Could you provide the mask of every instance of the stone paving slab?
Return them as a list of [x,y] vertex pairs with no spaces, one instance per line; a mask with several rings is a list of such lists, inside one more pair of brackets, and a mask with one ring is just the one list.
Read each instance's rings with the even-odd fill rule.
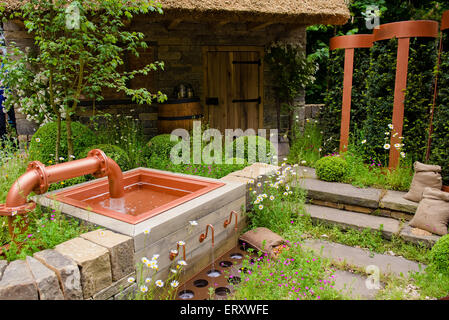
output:
[[2,279],[0,282],[0,300],[37,300],[39,299],[37,288],[35,284],[34,279],[28,267],[26,262],[22,260],[11,261],[4,271]]
[[392,210],[414,214],[417,211],[418,203],[404,199],[403,197],[407,192],[403,192],[388,190],[382,199],[381,199],[378,207]]
[[367,283],[368,277],[364,276],[347,271],[340,270],[336,270],[335,274],[335,284],[334,288],[338,290],[343,294],[357,300],[374,300],[377,293],[383,286],[382,284],[379,284],[380,288],[376,288],[368,287],[366,281]]
[[36,259],[27,255],[26,262],[28,266],[35,281],[36,285],[39,295],[39,300],[63,300],[64,297],[60,288],[58,279],[54,271],[48,268]]
[[361,231],[367,228],[375,230],[382,230],[382,233],[385,238],[390,239],[393,234],[399,233],[400,229],[400,222],[394,219],[370,215],[332,208],[313,205],[306,205],[306,211],[310,214],[312,219],[328,223],[330,224],[353,228]]
[[81,284],[81,276],[79,271],[78,266],[73,260],[52,249],[47,249],[33,254],[33,257],[55,272],[61,285],[65,300],[82,300],[83,298]]
[[363,249],[348,246],[336,243],[313,239],[314,240],[305,240],[303,246],[314,251],[315,253],[330,259],[340,262],[346,261],[349,264],[364,269],[368,266],[373,265],[378,267],[380,272],[384,274],[391,274],[407,276],[409,272],[418,272],[425,269],[426,266],[413,261],[408,260],[402,257],[373,253]]
[[382,192],[380,189],[368,188],[358,188],[348,184],[327,182],[315,179],[305,179],[300,182],[300,186],[307,190],[307,197],[313,199],[333,202],[338,203],[342,203],[370,208],[378,208]]
[[412,228],[408,223],[401,229],[400,236],[401,237],[405,240],[417,244],[421,243],[429,247],[431,247],[442,237],[426,232],[420,233],[415,231],[419,231],[419,229]]

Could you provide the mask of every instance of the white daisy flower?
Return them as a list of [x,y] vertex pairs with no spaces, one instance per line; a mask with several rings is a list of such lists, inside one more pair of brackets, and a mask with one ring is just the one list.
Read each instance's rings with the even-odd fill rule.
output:
[[144,285],[140,286],[140,291],[144,293],[146,293],[148,291],[148,287]]
[[303,161],[302,159],[301,164],[306,164],[308,162],[304,160]]
[[361,141],[361,144],[364,144],[368,141],[365,139]]
[[401,152],[400,154],[402,158],[405,158],[406,157],[406,153],[405,152]]
[[150,282],[151,284],[152,279],[149,277],[145,279],[145,283],[149,284]]
[[155,282],[156,286],[161,287],[165,286],[164,285],[164,282],[162,280],[158,280]]
[[150,233],[150,229],[146,229],[145,231],[144,229],[144,234],[149,234]]
[[178,281],[174,280],[169,284],[174,288],[178,287],[179,283]]
[[40,142],[40,138],[36,138],[35,141],[39,143]]
[[389,129],[391,130],[395,129],[394,128],[393,124],[388,124]]
[[159,254],[154,254],[152,258],[153,261],[158,259],[160,256]]
[[177,245],[182,246],[186,245],[185,244],[185,242],[183,241],[179,241],[178,240]]
[[283,194],[284,196],[288,196],[288,192],[284,192]]
[[147,264],[149,261],[147,257],[142,257],[141,259],[142,263]]
[[174,275],[175,273],[176,275],[177,271],[176,269],[170,269],[170,273],[171,271]]
[[196,221],[192,220],[194,221],[189,221],[190,225],[193,226],[197,226],[198,225],[197,221]]
[[135,278],[134,277],[130,277],[126,280],[130,283],[134,283],[135,282]]
[[259,210],[261,210],[265,207],[262,205],[260,205],[258,206]]
[[391,145],[390,147],[390,144],[386,144],[382,147],[387,150],[390,149]]
[[269,199],[270,199],[272,202],[275,198],[272,194]]
[[187,264],[187,262],[183,260],[179,260],[178,263],[178,264],[182,266],[186,266]]
[[397,143],[393,146],[397,149],[400,149],[401,148],[401,144],[399,143]]

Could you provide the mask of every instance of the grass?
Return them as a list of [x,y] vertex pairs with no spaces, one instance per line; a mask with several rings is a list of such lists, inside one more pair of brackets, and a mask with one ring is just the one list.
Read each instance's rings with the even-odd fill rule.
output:
[[297,137],[292,141],[290,150],[287,161],[290,163],[300,163],[304,165],[314,166],[315,162],[321,158],[321,153],[322,135],[321,130],[316,120],[308,120],[304,127],[304,131],[296,133]]

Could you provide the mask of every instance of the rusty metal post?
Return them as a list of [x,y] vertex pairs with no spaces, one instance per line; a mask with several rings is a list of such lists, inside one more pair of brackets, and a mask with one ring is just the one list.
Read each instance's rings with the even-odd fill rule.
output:
[[343,84],[342,110],[341,113],[340,144],[339,150],[342,152],[346,151],[349,143],[350,119],[351,108],[352,88],[353,74],[354,56],[355,48],[370,48],[373,43],[373,36],[370,34],[362,34],[358,35],[350,35],[334,37],[330,39],[330,50],[341,49],[345,49],[344,75]]

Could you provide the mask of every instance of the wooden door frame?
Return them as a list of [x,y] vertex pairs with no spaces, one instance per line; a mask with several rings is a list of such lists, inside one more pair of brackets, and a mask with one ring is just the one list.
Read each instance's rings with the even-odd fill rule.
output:
[[262,46],[202,46],[203,66],[203,90],[200,98],[204,106],[204,117],[208,124],[209,122],[209,107],[206,103],[206,98],[208,91],[208,52],[212,51],[219,52],[258,52],[261,62],[259,76],[259,86],[261,101],[259,105],[259,129],[263,129],[264,117],[263,119],[264,111],[264,58],[265,48]]

